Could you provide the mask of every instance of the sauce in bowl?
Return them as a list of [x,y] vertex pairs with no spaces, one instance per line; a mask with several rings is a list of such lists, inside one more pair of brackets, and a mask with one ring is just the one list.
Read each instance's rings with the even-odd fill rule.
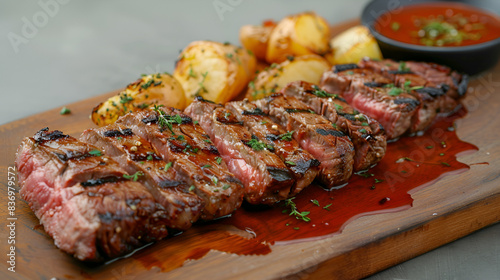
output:
[[496,15],[465,4],[445,2],[419,4],[404,6],[388,12],[380,16],[375,22],[374,27],[377,32],[384,36],[397,41],[410,44],[427,46],[444,47],[466,46],[483,43],[500,37],[500,18]]

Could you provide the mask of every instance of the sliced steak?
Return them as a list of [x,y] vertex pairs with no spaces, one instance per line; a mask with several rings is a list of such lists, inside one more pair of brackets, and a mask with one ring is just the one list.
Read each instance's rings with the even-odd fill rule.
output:
[[445,66],[432,63],[408,61],[409,62],[397,62],[391,59],[377,60],[364,59],[358,64],[362,68],[371,69],[391,79],[399,86],[410,80],[413,86],[422,86],[427,89],[421,92],[429,93],[429,91],[432,91],[427,98],[441,99],[438,102],[439,106],[438,108],[439,112],[446,113],[452,112],[459,104],[458,100],[466,93],[468,82],[468,76],[460,74]]
[[271,151],[278,155],[288,168],[296,181],[295,185],[291,186],[287,197],[292,197],[311,184],[319,172],[319,167],[320,162],[313,157],[310,153],[300,148],[299,144],[292,136],[294,131],[287,131],[276,123],[253,103],[247,100],[243,101],[226,103],[226,108],[249,130],[251,134],[257,137],[261,141],[274,147]]
[[154,110],[146,110],[128,114],[118,119],[117,123],[127,126],[135,134],[149,142],[165,162],[172,162],[172,167],[177,173],[178,179],[190,185],[190,190],[203,199],[205,205],[200,218],[204,220],[209,220],[228,215],[240,206],[243,198],[243,188],[241,183],[234,175],[229,172],[225,163],[221,161],[219,152],[200,128],[198,124],[194,124],[191,118],[177,110],[169,108],[158,108]]
[[333,70],[324,73],[321,80],[321,88],[331,93],[340,95],[353,107],[357,110],[378,121],[383,127],[386,133],[387,139],[395,139],[410,129],[414,116],[420,107],[420,101],[414,96],[403,91],[394,93],[392,88],[387,87],[394,83],[390,79],[379,74],[370,69],[362,69],[358,67],[343,71],[341,65],[335,65]]
[[18,150],[16,165],[18,169],[21,197],[26,200],[48,234],[54,239],[56,246],[77,258],[86,261],[99,261],[120,256],[148,242],[155,241],[167,236],[166,221],[166,213],[162,206],[157,204],[151,194],[139,183],[125,178],[128,174],[112,159],[104,155],[96,147],[79,141],[59,131],[50,132],[44,128],[33,137],[25,138]]
[[266,98],[256,102],[257,107],[274,118],[277,122],[282,124],[289,131],[294,130],[293,137],[299,143],[301,147],[309,152],[317,159],[321,162],[320,169],[319,180],[328,188],[340,185],[347,182],[353,172],[354,148],[352,143],[346,134],[334,127],[332,123],[322,116],[317,114],[309,107],[294,97],[286,96],[279,94],[274,94]]
[[355,149],[354,164],[354,171],[358,171],[366,169],[380,161],[385,154],[387,146],[385,132],[379,123],[375,120],[361,113],[348,104],[345,99],[336,94],[331,94],[321,89],[317,86],[303,81],[297,81],[289,84],[282,90],[285,95],[295,97],[309,106],[317,113],[322,115],[330,121],[341,131],[350,137]]
[[114,124],[97,129],[91,129],[84,131],[80,139],[85,142],[92,144],[96,146],[119,163],[121,167],[131,174],[145,174],[139,177],[139,182],[143,183],[156,199],[165,209],[169,220],[169,228],[184,230],[190,227],[199,217],[204,204],[203,200],[193,193],[188,191],[190,186],[184,182],[179,180],[176,170],[171,167],[172,163],[168,163],[162,160],[157,151],[152,147],[150,143],[134,134],[131,129],[119,124]]
[[185,112],[200,123],[200,124],[210,137],[221,153],[224,160],[227,164],[230,171],[242,181],[245,187],[245,197],[248,202],[254,204],[271,204],[284,199],[288,198],[290,192],[295,183],[294,177],[283,161],[273,152],[274,146],[265,143],[256,136],[251,134],[239,120],[231,112],[220,105],[205,100],[198,98],[186,108]]

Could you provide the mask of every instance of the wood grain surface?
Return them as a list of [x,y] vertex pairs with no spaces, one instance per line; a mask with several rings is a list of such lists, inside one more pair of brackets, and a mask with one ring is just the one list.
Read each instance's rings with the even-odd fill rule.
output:
[[[464,236],[493,223],[500,221],[500,152],[500,119],[496,117],[500,109],[500,64],[495,68],[472,79],[467,96],[463,102],[469,113],[457,122],[457,133],[461,139],[477,146],[480,151],[458,157],[460,161],[471,165],[471,170],[457,175],[448,176],[431,185],[412,192],[413,205],[410,209],[392,213],[367,216],[350,221],[341,233],[325,239],[292,244],[271,246],[272,252],[262,256],[244,256],[212,251],[199,260],[185,262],[183,266],[163,274],[157,268],[147,269],[133,258],[125,258],[103,266],[84,265],[56,248],[52,241],[38,225],[38,221],[25,202],[17,196],[15,214],[16,220],[16,274],[7,271],[7,248],[5,244],[9,234],[5,225],[7,221],[7,172],[9,166],[14,166],[15,152],[22,138],[33,134],[38,130],[46,126],[77,136],[86,128],[95,127],[89,119],[89,113],[94,106],[116,92],[106,94],[68,105],[72,113],[68,115],[60,115],[58,108],[1,126],[0,173],[1,183],[0,218],[2,225],[0,232],[1,248],[1,279],[107,279],[264,279],[358,279],[397,264]],[[357,23],[353,21],[335,27],[336,32]],[[160,250],[154,245],[142,251]],[[196,239],[196,232],[186,237]]]

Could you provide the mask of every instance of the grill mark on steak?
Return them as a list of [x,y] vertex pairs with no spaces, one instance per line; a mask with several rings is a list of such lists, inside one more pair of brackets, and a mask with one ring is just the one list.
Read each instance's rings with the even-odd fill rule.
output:
[[[321,162],[319,178],[324,185],[329,188],[345,183],[351,176],[353,169],[353,163],[354,149],[349,137],[345,136],[339,137],[326,132],[333,129],[332,123],[320,115],[311,113],[312,109],[293,97],[280,94],[275,94],[267,98],[258,100],[255,104],[274,119],[285,127],[290,130],[294,130],[293,136],[300,146],[312,154],[315,158]],[[317,132],[324,129],[326,136]]]
[[[248,202],[254,204],[262,203],[265,204],[271,204],[288,197],[290,190],[295,184],[295,178],[284,162],[273,152],[275,150],[271,143],[266,142],[262,137],[258,137],[246,129],[243,121],[236,116],[242,116],[244,115],[226,109],[221,105],[205,102],[201,99],[197,99],[186,109],[186,113],[198,121],[205,131],[210,135],[212,142],[216,145],[228,167],[233,174],[242,181],[245,187],[245,197]],[[261,117],[262,115],[259,111],[249,108],[248,112],[258,112],[258,114],[247,114],[246,117]]]
[[359,68],[357,64],[338,64],[333,67],[334,74],[335,73],[351,70]]
[[125,129],[121,131],[119,130],[108,130],[103,132],[103,135],[106,137],[114,137],[129,136],[133,135],[132,130],[128,128]]
[[[353,166],[355,171],[364,170],[375,164],[381,160],[385,154],[387,142],[386,141],[385,133],[378,122],[354,109],[342,98],[332,98],[333,94],[315,94],[314,91],[320,89],[315,85],[301,81],[297,81],[289,84],[283,90],[284,95],[294,96],[311,107],[319,114],[330,120],[339,131],[334,133],[341,137],[340,132],[350,137],[355,149],[354,164]],[[328,132],[318,131],[320,134]]]
[[84,182],[79,183],[84,187],[96,186],[101,185],[105,183],[116,182],[120,180],[122,180],[123,179],[115,176],[111,176],[113,177],[107,177],[95,179],[90,179]]
[[294,180],[294,178],[291,174],[288,169],[284,168],[280,168],[271,166],[267,166],[266,169],[273,178],[275,180],[279,182],[289,182],[290,180]]
[[332,135],[337,137],[341,137],[346,136],[343,132],[336,130],[330,129],[326,130],[326,129],[319,128],[315,131],[321,135],[325,135],[324,136],[328,135]]
[[396,98],[395,100],[394,98],[394,103],[397,104],[405,104],[409,105],[410,110],[416,109],[421,103],[417,100],[409,98]]
[[33,137],[36,142],[41,143],[45,141],[49,141],[54,140],[61,138],[65,138],[69,136],[64,134],[60,131],[56,130],[49,132],[49,128],[47,127],[45,127],[37,132]]

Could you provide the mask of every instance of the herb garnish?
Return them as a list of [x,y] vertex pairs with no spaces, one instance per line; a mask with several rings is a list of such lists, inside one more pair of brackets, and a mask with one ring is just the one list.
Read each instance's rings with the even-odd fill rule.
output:
[[249,146],[254,150],[259,151],[266,149],[266,148],[272,150],[273,148],[272,146],[265,143],[255,138],[253,138],[247,142],[245,143]]
[[290,198],[285,200],[285,206],[290,207],[291,212],[290,212],[289,216],[293,216],[292,215],[296,216],[297,219],[307,222],[311,221],[311,220],[307,215],[311,214],[310,213],[310,211],[299,212],[297,208],[295,203],[292,200],[296,198],[294,197]]
[[335,97],[335,95],[328,93],[325,91],[319,88],[318,86],[314,85],[312,86],[315,90],[311,92],[313,94],[319,97],[325,98],[328,97]]
[[293,139],[292,136],[294,132],[293,130],[291,131],[280,135],[277,137],[281,140],[287,141],[291,141]]
[[144,173],[141,171],[137,171],[137,172],[131,175],[125,174],[123,174],[123,178],[128,179],[132,179],[133,181],[137,181],[139,176],[144,176]]
[[70,114],[71,112],[71,110],[65,107],[63,107],[60,112],[61,116],[62,115]]
[[219,166],[222,162],[222,158],[220,157],[216,157],[215,159],[217,164],[219,164]]
[[164,168],[164,170],[165,172],[169,170],[168,169],[172,166],[172,162],[168,162],[168,164],[167,162]]
[[310,201],[312,202],[312,203],[317,206],[320,207],[320,206],[319,202],[315,199]]
[[92,150],[88,152],[90,154],[94,156],[102,156],[102,152],[98,150]]

